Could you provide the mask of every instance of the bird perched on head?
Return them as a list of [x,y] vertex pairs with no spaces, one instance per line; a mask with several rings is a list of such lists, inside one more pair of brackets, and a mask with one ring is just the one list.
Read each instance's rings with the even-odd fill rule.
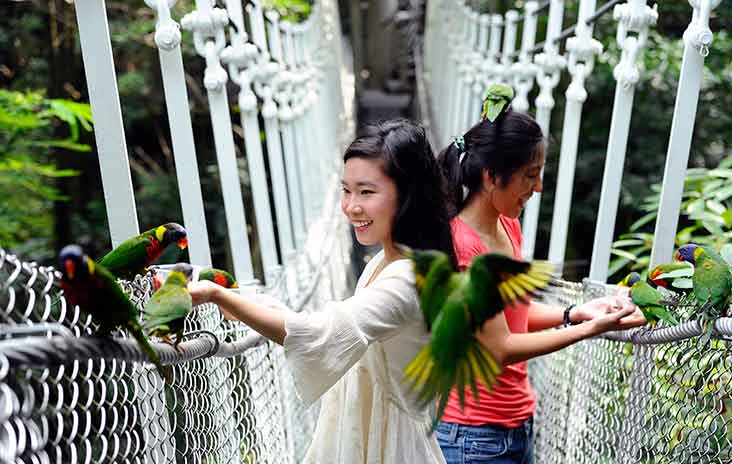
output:
[[660,319],[670,326],[678,325],[678,321],[671,311],[666,306],[675,306],[676,302],[662,293],[657,289],[652,286],[636,272],[630,272],[618,285],[630,288],[630,296],[634,304],[638,306],[651,326],[655,326]]
[[468,386],[477,400],[477,381],[481,381],[489,390],[495,382],[501,368],[487,349],[474,336],[486,320],[495,316],[507,306],[519,301],[524,301],[552,283],[554,266],[546,262],[522,262],[497,254],[488,254],[475,257],[466,272],[453,272],[446,255],[438,251],[415,251],[408,254],[413,261],[421,309],[427,325],[431,332],[431,340],[405,369],[405,380],[417,394],[418,401],[426,405],[438,397],[439,401],[432,427],[436,426],[444,411],[450,391],[456,386],[462,406],[465,402],[465,390]]
[[[144,312],[143,328],[147,334],[159,337],[165,342],[171,344],[178,350],[178,345],[182,339],[185,318],[192,311],[192,300],[187,288],[192,276],[193,268],[189,263],[178,263],[173,267],[162,286],[152,297],[145,306]],[[170,333],[176,333],[176,339],[174,343],[170,340]]]
[[674,258],[678,261],[685,261],[691,263],[695,270],[692,278],[694,299],[701,305],[699,310],[704,330],[703,342],[708,341],[713,331],[714,321],[726,312],[732,296],[732,273],[730,267],[717,252],[710,248],[692,244],[687,244],[678,248]]
[[126,329],[135,339],[142,350],[156,367],[164,378],[168,378],[167,372],[161,364],[158,356],[149,343],[143,332],[138,320],[139,310],[129,299],[110,272],[101,265],[96,263],[86,255],[79,245],[68,245],[62,249],[58,259],[62,275],[61,285],[65,296],[71,304],[76,305],[83,311],[91,316],[93,321],[99,325],[99,335],[107,335],[112,331],[119,328]]
[[126,240],[103,257],[99,262],[104,266],[116,277],[131,280],[138,274],[144,274],[147,267],[160,257],[162,253],[170,244],[175,243],[181,250],[186,248],[188,243],[186,230],[180,225],[176,223],[168,223],[146,231],[139,235]]

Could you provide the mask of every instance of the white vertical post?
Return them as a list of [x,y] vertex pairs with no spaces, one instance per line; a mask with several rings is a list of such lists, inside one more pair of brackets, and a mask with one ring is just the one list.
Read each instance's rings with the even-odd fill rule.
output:
[[468,110],[469,116],[468,127],[472,127],[479,119],[482,106],[483,93],[485,89],[485,76],[486,70],[484,66],[490,59],[487,55],[491,18],[489,14],[481,14],[478,19],[479,29],[477,51],[475,55],[475,62],[473,63],[475,74],[472,87],[472,95]]
[[533,86],[534,78],[536,74],[536,68],[531,59],[530,53],[535,44],[536,32],[538,19],[537,12],[539,7],[538,2],[534,0],[529,0],[524,7],[524,19],[520,52],[518,61],[512,65],[513,79],[513,83],[516,90],[516,97],[512,103],[512,107],[517,111],[524,112],[528,112],[529,108],[528,95]]
[[566,92],[566,104],[560,158],[549,251],[549,260],[557,264],[564,262],[573,186],[582,108],[587,95],[584,85],[586,79],[591,73],[594,63],[594,56],[602,51],[602,45],[592,38],[592,28],[585,22],[594,13],[596,4],[595,0],[581,0],[575,35],[568,40],[566,48],[569,54],[568,69],[572,76],[572,80]]
[[104,191],[104,195],[112,246],[115,247],[125,240],[138,234],[139,229],[122,119],[105,4],[104,0],[77,0],[75,9],[77,17],[83,61],[92,112],[94,120],[94,130]]
[[150,0],[147,5],[156,10],[158,18],[156,25],[155,41],[158,48],[170,130],[184,223],[188,236],[188,245],[191,264],[206,266],[212,265],[198,167],[196,159],[195,147],[180,44],[181,37],[179,24],[171,19],[168,0]]
[[[593,281],[606,282],[609,262],[618,204],[635,88],[639,78],[638,62],[642,59],[644,48],[646,44],[649,26],[656,23],[658,15],[656,10],[646,5],[646,0],[630,0],[626,3],[615,6],[614,16],[618,23],[617,42],[621,49],[621,59],[614,69],[614,76],[617,82],[604,172],[589,277]],[[637,36],[629,36],[627,32],[636,32]]]
[[684,50],[675,106],[673,116],[658,215],[656,223],[650,265],[652,267],[669,260],[673,252],[687,164],[689,155],[700,89],[703,76],[703,62],[713,38],[709,25],[710,13],[722,0],[689,0],[694,9],[693,18],[683,36]]
[[226,89],[227,74],[220,64],[219,56],[225,45],[224,27],[228,24],[228,16],[225,10],[211,7],[209,0],[196,0],[197,10],[187,14],[181,20],[182,28],[193,31],[194,43],[197,53],[206,59],[204,82],[207,92],[220,177],[235,277],[240,283],[253,280],[253,270],[237,162]]
[[505,15],[505,21],[506,25],[505,30],[502,50],[500,64],[498,68],[498,83],[512,83],[511,74],[511,69],[513,58],[512,56],[515,50],[519,16],[519,13],[515,10],[508,10]]
[[[564,0],[552,0],[550,4],[546,36],[542,53],[538,54],[534,57],[534,62],[537,68],[537,83],[540,90],[535,100],[537,121],[545,138],[549,138],[551,112],[555,104],[552,92],[559,82],[561,70],[566,66],[566,61],[563,56],[559,54],[559,45],[555,42],[561,33],[564,9]],[[541,198],[541,193],[535,192],[527,203],[523,216],[522,229],[523,235],[522,250],[523,258],[529,260],[534,258],[537,231]],[[543,178],[543,168],[541,174]]]

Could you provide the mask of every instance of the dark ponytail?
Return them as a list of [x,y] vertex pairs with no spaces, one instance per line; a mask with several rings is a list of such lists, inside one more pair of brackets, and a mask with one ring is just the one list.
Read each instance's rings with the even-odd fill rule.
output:
[[[452,216],[456,215],[462,210],[468,198],[482,189],[483,173],[486,169],[491,175],[495,176],[500,186],[506,186],[512,175],[535,159],[545,141],[541,128],[529,114],[513,111],[509,106],[493,123],[485,119],[475,125],[463,135],[462,151],[454,141],[438,155],[438,161],[448,182],[448,190]],[[462,163],[459,157],[464,152]],[[466,188],[468,193],[463,195]]]

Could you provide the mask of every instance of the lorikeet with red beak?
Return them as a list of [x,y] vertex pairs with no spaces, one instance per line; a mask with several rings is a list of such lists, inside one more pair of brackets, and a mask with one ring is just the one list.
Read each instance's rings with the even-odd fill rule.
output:
[[185,249],[187,245],[187,234],[185,229],[177,223],[167,223],[142,233],[123,242],[117,247],[102,258],[99,263],[112,273],[115,277],[130,280],[136,275],[145,273],[147,267],[160,257],[161,253],[171,244],[175,242],[180,249]]
[[167,379],[168,375],[161,364],[158,356],[149,343],[143,332],[138,320],[139,310],[129,299],[117,282],[115,277],[105,268],[88,257],[79,245],[69,245],[63,248],[59,256],[59,263],[62,274],[61,286],[64,291],[64,295],[71,304],[76,305],[83,311],[91,316],[93,321],[99,325],[99,335],[107,335],[112,331],[119,328],[126,329],[136,340],[140,348],[157,368],[163,377]]
[[[172,344],[177,350],[182,338],[185,318],[192,311],[192,300],[187,288],[192,276],[193,268],[189,263],[178,263],[172,269],[161,288],[154,294],[145,307],[143,325],[145,332],[149,335],[161,337],[164,342]],[[176,333],[175,344],[170,339],[170,333]]]
[[224,270],[213,268],[205,268],[200,271],[198,277],[198,281],[208,280],[213,282],[225,288],[238,288],[238,285],[234,277],[228,272]]

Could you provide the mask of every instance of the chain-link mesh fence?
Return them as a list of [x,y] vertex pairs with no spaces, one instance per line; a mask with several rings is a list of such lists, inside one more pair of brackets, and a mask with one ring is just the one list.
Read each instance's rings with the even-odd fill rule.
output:
[[[167,345],[154,344],[164,364],[173,364],[172,382],[166,384],[151,364],[139,362],[145,359],[134,342],[119,331],[112,338],[94,336],[94,323],[65,301],[58,286],[58,271],[22,261],[0,249],[0,463],[122,462],[257,463],[294,463],[302,456],[310,440],[317,413],[317,406],[306,410],[297,399],[290,379],[286,372],[282,348],[263,339],[242,324],[223,320],[215,305],[200,305],[186,320],[182,353]],[[317,310],[326,300],[343,298],[346,294],[350,239],[341,220],[327,224],[328,235],[319,238],[323,249],[314,256],[304,254],[297,266],[284,270],[278,283],[267,289],[248,287],[240,291],[265,291],[301,311]],[[122,284],[134,303],[142,307],[152,294],[150,275]]]
[[[725,336],[732,335],[732,320],[724,317],[716,322],[714,337],[707,343],[700,343],[701,326],[695,321],[697,306],[688,300],[683,300],[676,310],[683,322],[677,327],[652,329],[644,327],[582,342],[559,352],[530,362],[530,374],[538,399],[536,418],[536,463],[669,463],[732,463],[732,349]],[[571,284],[555,295],[562,303],[578,302],[615,292],[615,287],[587,283]]]

